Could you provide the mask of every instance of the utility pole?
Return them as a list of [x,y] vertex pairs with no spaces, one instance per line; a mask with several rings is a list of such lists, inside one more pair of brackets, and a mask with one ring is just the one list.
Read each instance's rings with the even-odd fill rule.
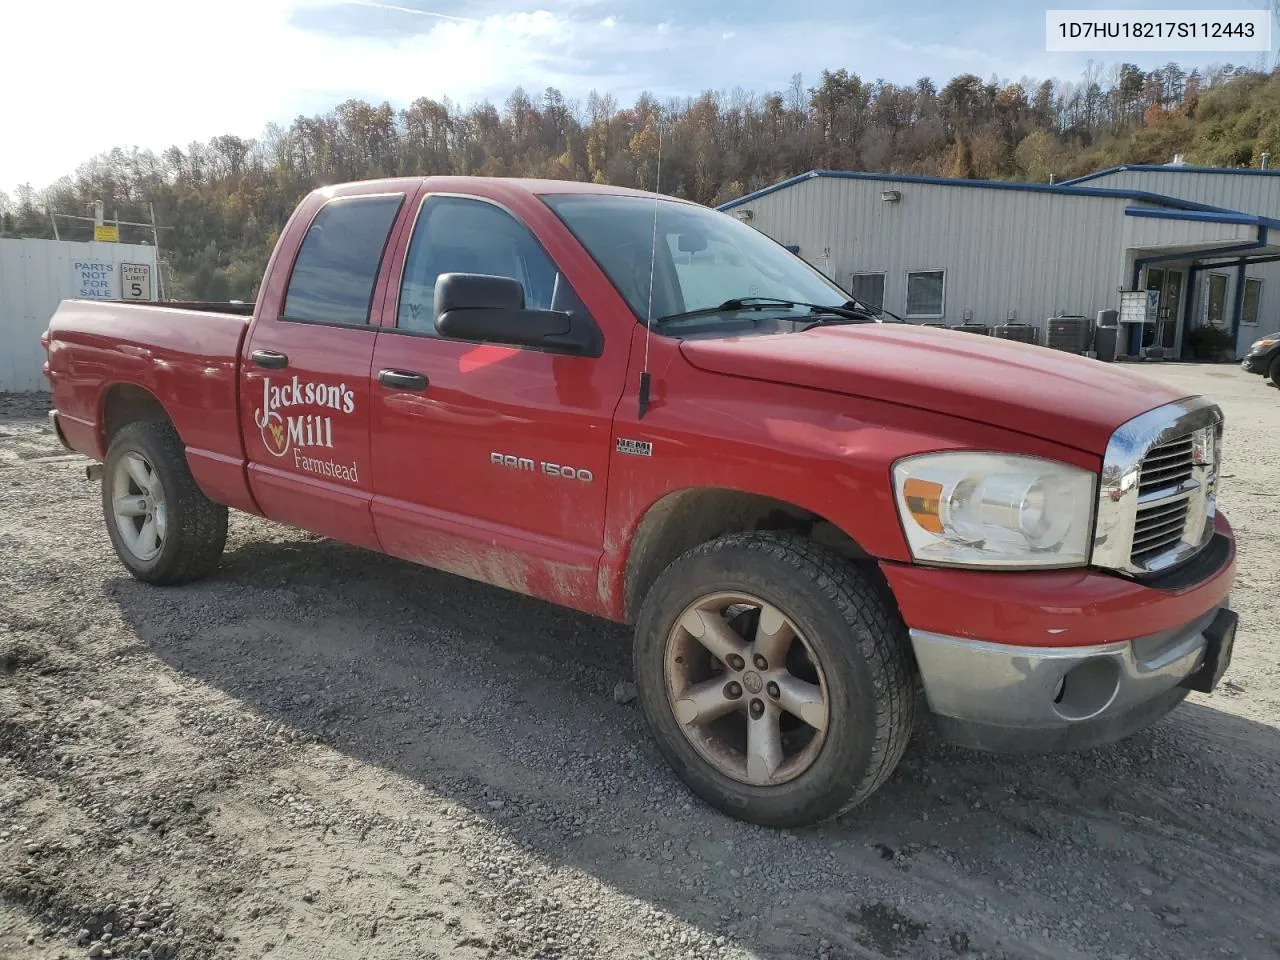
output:
[[161,301],[167,299],[164,284],[164,272],[162,268],[161,253],[154,207],[154,203],[149,201],[149,210],[156,254],[156,279],[158,295]]

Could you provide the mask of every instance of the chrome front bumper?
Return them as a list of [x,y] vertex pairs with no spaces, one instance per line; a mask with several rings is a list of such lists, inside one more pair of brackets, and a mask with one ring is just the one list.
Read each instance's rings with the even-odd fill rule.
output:
[[[929,704],[946,738],[966,746],[1002,752],[1039,752],[1087,747],[1117,740],[1159,719],[1181,701],[1192,687],[1212,686],[1221,674],[1217,660],[1230,658],[1235,623],[1224,602],[1183,627],[1131,641],[1073,648],[1007,646],[917,630],[909,631]],[[1232,623],[1225,647],[1219,635],[1223,619]],[[1214,675],[1206,682],[1205,670]]]

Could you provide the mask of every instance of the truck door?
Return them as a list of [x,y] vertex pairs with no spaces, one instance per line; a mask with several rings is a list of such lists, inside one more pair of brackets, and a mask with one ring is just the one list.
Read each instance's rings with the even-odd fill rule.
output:
[[[369,373],[377,328],[370,314],[387,242],[405,199],[403,192],[339,196],[324,203],[309,222],[290,271],[289,263],[273,263],[242,361],[240,415],[252,492],[266,517],[362,546],[377,548],[369,509],[372,487],[369,439],[370,413]],[[287,284],[270,284],[272,273],[288,275]]]
[[569,279],[524,222],[498,204],[475,197],[427,195],[409,241],[400,289],[388,291],[386,314],[373,357],[372,411],[373,513],[377,534],[385,552],[521,592],[588,610],[597,605],[596,568],[602,552],[612,415],[621,394],[629,345],[623,337],[603,343],[601,356],[566,356],[526,349],[442,339],[435,329],[433,302],[436,277],[449,272],[500,275],[522,281],[527,307],[587,312]]

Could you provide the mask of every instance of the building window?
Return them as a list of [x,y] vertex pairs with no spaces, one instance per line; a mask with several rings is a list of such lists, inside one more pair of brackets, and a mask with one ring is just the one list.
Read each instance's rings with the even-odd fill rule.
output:
[[1228,278],[1226,274],[1213,273],[1209,275],[1208,280],[1206,321],[1209,326],[1224,326],[1226,322],[1226,301]]
[[1258,325],[1262,288],[1262,279],[1246,279],[1245,283],[1242,318],[1241,322],[1245,325]]
[[877,311],[883,310],[884,304],[884,296],[886,273],[853,273],[851,280],[850,293],[854,299]]
[[940,270],[908,272],[907,276],[906,318],[932,319],[941,318],[944,314],[945,290],[945,272]]

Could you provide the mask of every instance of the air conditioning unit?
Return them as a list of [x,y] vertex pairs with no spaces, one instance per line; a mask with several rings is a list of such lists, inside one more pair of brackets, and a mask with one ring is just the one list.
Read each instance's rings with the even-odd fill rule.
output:
[[1093,337],[1093,322],[1090,318],[1082,316],[1057,316],[1046,319],[1046,345],[1051,348],[1081,354],[1092,347]]
[[1010,340],[1024,343],[1039,344],[1039,329],[1033,325],[1015,322],[1010,322],[994,327],[993,334],[996,338]]
[[925,327],[941,329],[949,329],[948,324],[941,322],[925,322],[918,325]]
[[965,322],[953,328],[953,329],[964,332],[981,335],[991,335],[991,328],[987,325],[979,323]]

